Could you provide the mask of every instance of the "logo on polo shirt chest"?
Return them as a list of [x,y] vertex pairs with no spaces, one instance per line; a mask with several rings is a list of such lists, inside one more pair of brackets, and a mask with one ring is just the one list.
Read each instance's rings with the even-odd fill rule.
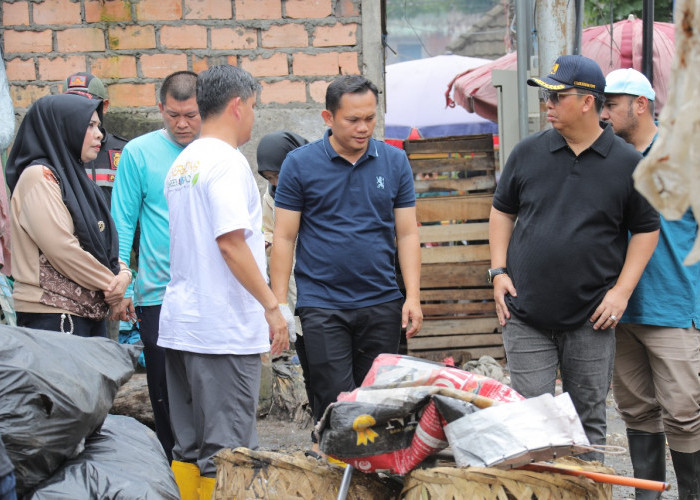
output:
[[377,189],[384,189],[385,185],[384,178],[383,176],[376,176],[376,185]]

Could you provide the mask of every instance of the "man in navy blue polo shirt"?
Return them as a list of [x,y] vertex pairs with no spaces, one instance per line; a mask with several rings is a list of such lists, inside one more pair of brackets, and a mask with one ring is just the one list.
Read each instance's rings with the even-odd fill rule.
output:
[[[634,148],[615,135],[611,127],[598,121],[604,100],[605,77],[596,62],[580,55],[559,56],[548,77],[529,79],[528,84],[540,87],[552,128],[525,138],[512,150],[497,187],[490,216],[490,247],[492,268],[489,272],[514,389],[529,398],[554,391],[559,368],[564,391],[569,393],[591,444],[606,444],[606,397],[610,386],[615,348],[615,327],[625,311],[628,300],[656,246],[659,232],[659,216],[634,188],[632,174],[641,156]],[[603,460],[602,453],[587,453],[581,458]]]
[[[319,420],[325,409],[343,391],[351,391],[361,383],[378,353],[397,353],[401,327],[407,327],[406,337],[413,337],[423,325],[419,298],[420,278],[420,252],[415,210],[415,195],[411,168],[404,151],[371,138],[377,118],[377,87],[360,75],[344,75],[333,81],[326,91],[326,108],[321,114],[329,129],[323,138],[292,151],[283,163],[275,198],[276,219],[270,269],[272,288],[280,302],[285,302],[295,244],[297,240],[295,274],[298,295],[296,307],[305,337],[315,420]],[[397,285],[395,273],[396,249],[406,291],[405,302]]]

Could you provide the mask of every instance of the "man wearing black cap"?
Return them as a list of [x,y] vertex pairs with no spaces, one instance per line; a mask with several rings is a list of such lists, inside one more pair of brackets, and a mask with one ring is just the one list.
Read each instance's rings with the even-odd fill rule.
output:
[[[513,387],[527,398],[553,392],[559,368],[564,391],[569,393],[591,444],[605,444],[606,434],[605,402],[611,379],[615,346],[615,328],[658,240],[659,216],[634,188],[632,174],[642,156],[613,133],[612,127],[598,121],[604,98],[605,78],[595,61],[579,55],[560,56],[548,77],[528,79],[528,85],[540,87],[552,128],[521,140],[510,155],[495,193],[490,218],[491,269],[488,277],[494,288],[494,295]],[[592,452],[581,457],[603,461],[602,453]]]
[[[127,140],[103,130],[103,137],[102,146],[96,159],[84,165],[88,175],[101,189],[109,207],[111,203],[111,194],[122,148],[126,145]],[[64,83],[64,93],[72,93],[82,95],[88,98],[103,100],[103,114],[106,114],[109,106],[109,100],[106,88],[100,79],[89,73],[80,72],[68,76]]]

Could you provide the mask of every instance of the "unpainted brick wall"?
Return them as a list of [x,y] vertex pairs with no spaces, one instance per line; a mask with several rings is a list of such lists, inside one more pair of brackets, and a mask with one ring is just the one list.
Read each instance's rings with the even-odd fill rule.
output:
[[3,54],[14,105],[20,114],[40,96],[62,92],[62,83],[66,76],[76,71],[89,71],[102,79],[108,87],[111,110],[154,111],[156,104],[156,91],[163,77],[177,70],[201,71],[212,65],[226,63],[240,66],[253,74],[262,84],[258,105],[263,108],[322,107],[327,84],[339,74],[358,74],[362,66],[360,0],[46,0],[40,1],[6,0],[1,2]]

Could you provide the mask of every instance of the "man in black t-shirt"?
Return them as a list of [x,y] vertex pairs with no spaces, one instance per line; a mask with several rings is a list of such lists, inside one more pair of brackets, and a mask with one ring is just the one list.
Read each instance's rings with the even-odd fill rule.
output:
[[[102,147],[96,159],[89,163],[85,164],[86,173],[100,187],[108,206],[111,206],[111,193],[121,152],[128,140],[103,130]],[[72,93],[82,95],[88,98],[94,98],[103,100],[103,115],[107,113],[109,105],[109,100],[106,88],[100,79],[89,73],[80,72],[70,75],[64,82],[64,93]]]
[[[533,135],[521,141],[510,154],[495,194],[490,217],[490,246],[492,267],[489,271],[513,387],[527,398],[553,392],[559,368],[564,391],[569,393],[591,444],[605,444],[606,428],[605,401],[611,381],[615,344],[614,329],[658,241],[659,216],[634,188],[632,174],[642,156],[612,132],[612,128],[598,121],[604,98],[605,79],[597,63],[583,56],[560,56],[548,77],[528,79],[528,85],[539,86],[547,109],[547,118],[554,128]],[[586,453],[582,458],[603,460],[602,453]]]

